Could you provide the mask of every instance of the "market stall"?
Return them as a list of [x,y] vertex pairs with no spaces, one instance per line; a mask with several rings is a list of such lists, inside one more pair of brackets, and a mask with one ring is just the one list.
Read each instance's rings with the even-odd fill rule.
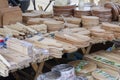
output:
[[[117,80],[120,78],[119,71],[120,64],[119,61],[119,55],[120,57],[119,49],[111,49],[110,52],[105,51],[100,51],[90,54],[91,48],[94,44],[110,42],[117,41],[119,42],[120,36],[120,6],[119,1],[116,1],[112,2],[109,0],[104,1],[100,0],[98,6],[94,0],[88,1],[89,3],[84,2],[86,1],[79,0],[79,5],[73,4],[68,0],[60,1],[62,0],[55,0],[55,4],[51,7],[53,7],[53,12],[48,12],[41,10],[26,11],[24,14],[19,7],[7,7],[9,6],[7,2],[6,1],[1,3],[3,6],[0,5],[0,41],[0,76],[5,77],[9,76],[9,73],[12,73],[16,79],[17,80],[19,80],[19,76],[17,73],[17,71],[31,66],[35,73],[35,74],[32,78],[30,74],[23,71],[20,71],[20,73],[27,77],[30,80],[49,80],[47,79],[54,80]],[[78,49],[82,50],[82,54],[84,54],[83,59],[84,60],[79,60],[70,62],[65,64],[61,64],[56,66],[51,69],[51,72],[45,73],[43,75],[42,71],[46,61],[52,59],[58,59],[62,58],[64,54],[69,54],[78,51]],[[45,64],[48,66],[49,68],[49,64]],[[50,1],[49,5],[51,2],[51,0]]]

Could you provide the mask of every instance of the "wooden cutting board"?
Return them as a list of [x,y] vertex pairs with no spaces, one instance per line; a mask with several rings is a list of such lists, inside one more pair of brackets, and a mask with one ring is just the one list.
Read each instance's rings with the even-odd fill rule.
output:
[[115,71],[108,69],[97,69],[97,70],[92,72],[92,75],[95,79],[100,80],[118,80],[119,78],[119,73]]
[[[112,69],[116,71],[119,71],[120,67],[119,68],[120,64],[119,62],[112,61],[111,59],[101,56],[95,55],[85,55],[84,59],[85,57],[85,59],[96,63],[99,67],[103,68],[107,68]],[[101,62],[101,60],[102,60],[102,61]],[[106,62],[105,63],[105,61],[106,61]]]
[[[83,60],[77,60],[79,61],[74,61],[67,63],[75,67],[76,73],[77,75],[81,74],[85,74],[93,72],[95,69],[96,71],[97,65],[95,63]],[[78,68],[78,69],[77,70],[77,68]]]
[[116,53],[112,52],[109,52],[101,51],[93,54],[101,56],[103,56],[117,62],[119,62],[120,58],[119,60],[120,55]]

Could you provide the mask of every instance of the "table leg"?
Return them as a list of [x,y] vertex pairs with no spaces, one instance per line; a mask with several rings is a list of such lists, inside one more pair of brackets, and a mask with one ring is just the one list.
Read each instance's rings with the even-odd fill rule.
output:
[[88,48],[87,46],[86,53],[84,54],[89,54],[92,47],[92,46],[91,44]]
[[45,62],[41,62],[39,66],[35,76],[34,79],[35,80],[36,80],[39,75],[43,73],[42,72],[44,65]]
[[12,73],[15,79],[17,80],[21,80],[18,74],[16,73],[18,72],[13,72],[15,73]]
[[37,72],[38,71],[38,67],[37,63],[32,63],[31,65],[35,72]]

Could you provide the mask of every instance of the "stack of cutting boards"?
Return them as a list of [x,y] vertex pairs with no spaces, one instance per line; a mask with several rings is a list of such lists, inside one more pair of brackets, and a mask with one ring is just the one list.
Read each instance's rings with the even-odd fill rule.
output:
[[25,55],[32,56],[33,56],[33,45],[30,43],[26,41],[15,39],[17,38],[11,38],[7,40],[6,45],[7,43],[7,48],[9,48],[21,53]]
[[45,21],[44,24],[46,24],[48,28],[48,32],[57,31],[61,31],[59,30],[64,29],[64,22],[60,21]]
[[114,35],[116,39],[119,39],[120,37],[120,26],[115,24],[107,23],[102,23],[102,27],[100,28],[107,30],[105,31],[113,32]]
[[8,77],[6,76],[8,76],[10,71],[18,69],[21,69],[25,67],[28,67],[29,65],[32,61],[32,59],[28,56],[14,50],[10,49],[1,49],[0,52],[0,66],[1,64],[0,69],[0,76]]
[[97,27],[94,27],[90,29],[91,33],[92,43],[95,43],[105,41],[111,41],[115,39],[114,34],[112,32],[108,31],[107,31],[103,29],[99,26],[95,26]]
[[34,11],[31,13],[36,14],[40,14],[40,17],[43,18],[52,18],[53,17],[53,13],[49,12],[41,11]]
[[82,23],[83,27],[88,28],[88,29],[92,27],[98,26],[99,24],[99,17],[93,16],[82,16],[81,20],[82,18]]
[[31,25],[27,27],[33,28],[32,29],[37,31],[39,33],[43,33],[43,34],[47,33],[47,25],[43,24],[39,25]]
[[63,54],[62,52],[63,50],[63,46],[62,48],[63,45],[56,40],[50,38],[39,36],[35,36],[27,39],[26,40],[30,42],[35,46],[39,48],[46,49],[50,51],[51,51],[50,54],[50,56],[58,58],[61,58]]
[[[21,37],[24,37],[22,39],[24,39],[25,37],[28,37],[32,35],[39,33],[35,29],[32,29],[31,27],[23,25],[22,23],[16,23],[16,24],[6,25],[6,26],[4,26],[5,29],[8,29],[9,31],[16,31],[16,32],[20,32],[22,34],[20,35]],[[19,38],[19,36],[15,36],[16,37]],[[14,36],[14,35],[13,35]]]
[[102,22],[111,22],[112,20],[112,16],[111,9],[109,9],[102,7],[93,7],[91,11],[93,16],[95,16],[99,17],[101,23]]
[[104,68],[108,68],[119,72],[120,68],[120,61],[119,63],[120,58],[119,60],[120,54],[116,52],[111,52],[99,51],[101,52],[97,52],[90,55],[85,55],[84,57],[85,59],[96,63],[99,67]]
[[75,5],[71,5],[59,6],[54,5],[53,8],[54,17],[55,16],[73,16],[74,12],[74,9],[77,7]]
[[74,11],[74,16],[80,18],[83,16],[91,16],[91,9],[90,8],[86,9],[82,9],[76,8]]
[[45,22],[43,21],[55,20],[51,18],[40,18],[36,17],[38,18],[31,18],[27,20],[26,24],[28,25],[32,25],[43,24]]
[[70,34],[75,33],[82,35],[90,36],[90,31],[84,28],[65,28],[67,29],[63,29],[62,32],[65,33],[69,34],[72,33]]
[[65,42],[72,44],[79,48],[89,46],[90,42],[90,37],[83,35],[78,34],[76,33],[68,34],[60,32],[56,33],[55,34],[55,39]]

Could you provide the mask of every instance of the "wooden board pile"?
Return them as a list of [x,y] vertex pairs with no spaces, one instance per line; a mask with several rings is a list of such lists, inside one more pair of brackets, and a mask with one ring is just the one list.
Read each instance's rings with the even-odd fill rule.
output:
[[81,35],[76,33],[72,34],[74,33],[70,34],[69,34],[58,32],[56,33],[55,34],[55,39],[65,42],[72,44],[79,48],[85,47],[89,46],[90,42],[90,37],[83,35]]
[[8,76],[10,71],[13,71],[17,69],[21,69],[25,67],[28,67],[30,63],[31,61],[32,63],[32,59],[28,56],[24,54],[11,49],[0,49],[0,65],[1,63],[0,70],[0,76],[8,77],[6,76]]
[[43,24],[39,25],[34,25],[26,26],[21,23],[15,23],[17,24],[13,24],[4,26],[4,28],[0,28],[0,35],[5,37],[8,36],[12,36],[19,39],[24,39],[28,37],[34,36],[36,34],[43,33],[43,34],[47,33],[47,25]]
[[48,28],[48,32],[57,31],[61,31],[59,30],[64,29],[64,22],[60,21],[45,21],[44,24],[46,24]]
[[74,10],[76,7],[76,5],[68,5],[66,6],[53,6],[54,17],[55,16],[73,16],[74,12]]
[[27,23],[27,21],[31,18],[49,18],[53,17],[52,13],[41,11],[35,11],[28,13],[24,13],[22,14],[23,18],[23,22],[26,23]]
[[111,32],[101,28],[100,26],[97,26],[90,29],[91,32],[91,35],[92,41],[90,42],[94,43],[98,43],[104,41],[111,41],[115,39],[114,34]]
[[82,23],[83,27],[88,28],[88,29],[92,27],[100,25],[99,24],[99,17],[93,16],[82,16]]
[[92,14],[91,15],[91,10],[90,9],[84,10],[86,9],[82,9],[76,8],[74,11],[74,17],[82,18],[80,17],[85,16],[91,16]]
[[102,22],[111,22],[112,20],[112,16],[111,9],[109,9],[102,7],[93,7],[91,11],[92,11],[92,15],[95,16],[99,17],[101,23]]
[[120,38],[119,34],[120,36],[120,26],[118,25],[113,24],[109,23],[102,23],[102,28],[106,30],[106,31],[110,31],[113,32],[114,35],[116,39],[119,39]]

